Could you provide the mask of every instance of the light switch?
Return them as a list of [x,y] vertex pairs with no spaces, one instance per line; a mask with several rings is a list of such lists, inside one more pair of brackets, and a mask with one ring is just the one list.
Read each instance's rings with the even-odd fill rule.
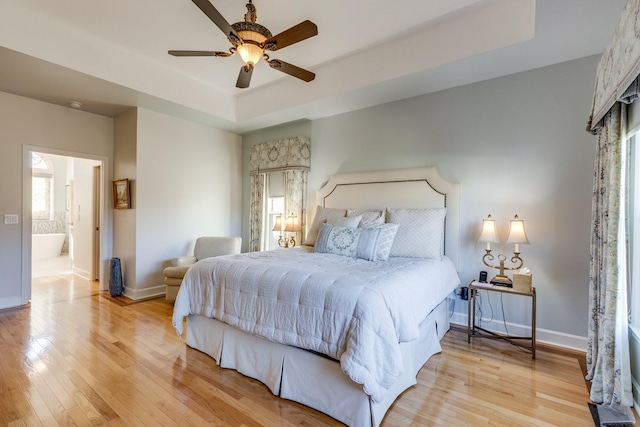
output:
[[5,214],[4,217],[4,224],[18,224],[19,222],[19,216],[16,214]]

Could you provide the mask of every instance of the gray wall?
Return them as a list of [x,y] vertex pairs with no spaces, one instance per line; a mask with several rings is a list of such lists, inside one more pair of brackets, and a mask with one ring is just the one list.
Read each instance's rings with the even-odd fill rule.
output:
[[[0,220],[0,265],[0,309],[26,304],[29,298],[30,284],[24,279],[29,276],[30,260],[22,255],[30,245],[29,240],[23,237],[28,235],[30,228],[30,213],[23,210],[25,192],[30,194],[30,189],[25,190],[30,184],[30,177],[23,172],[29,169],[29,161],[23,150],[25,146],[33,146],[35,150],[51,154],[61,154],[87,158],[101,158],[108,162],[111,158],[113,150],[113,119],[0,92],[0,187],[0,219],[5,214],[18,214],[20,218],[20,225],[6,225]],[[110,241],[103,246],[105,257],[111,257]],[[103,225],[110,230],[111,217],[108,211]],[[106,174],[108,180],[111,174]]]
[[128,112],[116,119],[114,177],[132,179],[132,209],[114,211],[114,254],[123,258],[125,295],[133,299],[144,298],[166,292],[162,272],[172,258],[190,254],[196,238],[208,235],[236,236],[241,234],[240,218],[242,177],[241,172],[241,139],[238,135],[138,107],[135,112]]
[[[521,246],[522,257],[533,273],[533,282],[538,294],[538,335],[541,340],[570,347],[584,348],[586,336],[591,198],[595,147],[595,137],[585,132],[591,101],[598,57],[589,57],[543,68],[327,118],[258,131],[245,135],[243,141],[244,177],[248,176],[247,164],[250,145],[277,138],[302,135],[311,137],[312,159],[309,180],[310,200],[332,173],[437,165],[445,178],[461,183],[461,208],[462,248],[459,274],[463,284],[474,279],[482,268],[483,245],[477,242],[482,220],[489,212],[496,219],[501,240],[506,240],[509,220],[517,213],[524,220],[531,246]],[[502,323],[500,305],[504,306],[507,321],[517,326],[529,324],[531,311],[527,298],[493,299],[494,319]],[[457,300],[453,320],[466,324],[466,302]],[[248,213],[249,193],[245,184],[243,195],[243,212]],[[496,247],[508,255],[514,248],[503,244]],[[244,240],[248,241],[248,221],[243,219]],[[487,269],[491,278],[496,273],[496,269]],[[491,312],[485,305],[485,315]]]

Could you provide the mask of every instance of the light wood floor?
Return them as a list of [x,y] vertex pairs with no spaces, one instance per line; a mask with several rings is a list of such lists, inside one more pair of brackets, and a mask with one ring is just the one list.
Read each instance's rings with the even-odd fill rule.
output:
[[[34,279],[33,300],[30,307],[0,313],[0,425],[42,425],[185,426],[189,425],[248,426],[336,426],[341,424],[325,415],[298,404],[275,397],[264,385],[230,370],[221,369],[207,356],[186,346],[171,326],[172,305],[160,299],[123,306],[99,295],[96,285],[71,275]],[[419,373],[418,384],[405,392],[392,407],[385,418],[382,426],[594,426],[587,407],[589,397],[577,355],[539,350],[537,360],[531,361],[530,355],[503,341],[477,341],[467,345],[464,331],[451,330],[443,340],[443,352],[431,358]]]

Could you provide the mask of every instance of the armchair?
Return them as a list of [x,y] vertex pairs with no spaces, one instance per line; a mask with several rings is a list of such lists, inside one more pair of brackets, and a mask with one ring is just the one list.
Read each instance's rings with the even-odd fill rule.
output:
[[182,256],[171,260],[171,266],[164,269],[164,282],[166,286],[166,300],[170,302],[174,302],[185,274],[190,267],[198,261],[206,258],[224,255],[228,255],[240,253],[242,239],[239,237],[231,237],[214,236],[210,237],[201,237],[196,240],[193,256]]

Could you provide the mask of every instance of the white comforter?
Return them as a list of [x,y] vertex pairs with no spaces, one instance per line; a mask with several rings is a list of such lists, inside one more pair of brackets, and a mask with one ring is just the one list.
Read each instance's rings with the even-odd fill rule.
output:
[[413,258],[392,258],[383,262],[372,262],[329,254],[313,253],[313,248],[302,247],[211,258],[200,261],[189,269],[180,288],[174,307],[173,325],[181,336],[183,316],[197,314],[214,318],[247,332],[278,342],[322,353],[340,361],[343,371],[376,401],[380,401],[403,369],[398,343],[416,339],[419,335],[418,325],[460,282],[452,262],[446,257],[441,261]]

